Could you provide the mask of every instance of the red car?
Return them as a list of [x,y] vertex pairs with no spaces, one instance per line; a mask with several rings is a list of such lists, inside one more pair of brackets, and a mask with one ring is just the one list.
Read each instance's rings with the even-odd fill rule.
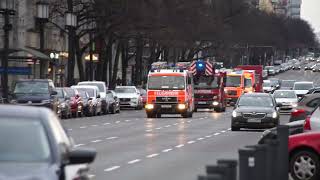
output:
[[289,136],[289,170],[293,179],[296,180],[320,180],[320,132],[313,132],[309,133],[305,133]]
[[70,97],[70,105],[73,118],[74,117],[81,117],[83,114],[83,102],[81,96],[79,94],[78,90],[66,87],[64,89],[69,97]]

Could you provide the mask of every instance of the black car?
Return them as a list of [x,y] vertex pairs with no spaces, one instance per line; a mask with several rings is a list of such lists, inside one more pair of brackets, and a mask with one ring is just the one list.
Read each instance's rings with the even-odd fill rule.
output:
[[[55,180],[66,180],[66,174],[70,175],[72,179],[88,179],[87,165],[86,164],[94,161],[96,155],[96,151],[91,149],[84,149],[74,148],[72,141],[68,136],[54,113],[50,110],[46,108],[39,108],[22,106],[2,105],[0,108],[0,142],[1,146],[0,151],[0,157],[1,167],[0,165],[1,178],[8,180],[27,179],[32,180],[40,179]],[[66,168],[71,165],[77,165],[77,168]]]
[[58,110],[59,113],[57,114],[62,118],[70,118],[72,115],[70,103],[70,98],[67,93],[64,89],[65,88],[56,88],[57,93],[56,97],[57,97],[59,101]]
[[52,80],[46,79],[28,79],[24,80],[17,80],[14,86],[13,91],[11,94],[11,104],[24,105],[29,106],[33,106],[46,107],[52,109],[53,111],[58,113],[58,107],[59,103],[57,97],[56,98],[57,93],[55,90],[54,84],[53,84]]
[[91,98],[90,98],[88,93],[86,91],[79,89],[78,90],[80,96],[81,96],[83,103],[83,111],[84,115],[88,116],[92,116],[93,115],[95,110],[94,107],[94,103],[93,103]]
[[234,109],[232,113],[232,119],[231,128],[233,132],[241,129],[239,128],[251,128],[255,129],[260,128],[271,128],[277,126],[279,123],[279,114],[276,102],[272,95],[265,93],[248,93],[242,95],[237,102]]
[[106,99],[106,100],[109,105],[109,112],[113,114],[118,113],[120,113],[120,104],[119,100],[116,95],[114,91],[109,90],[108,92],[107,90]]
[[311,89],[306,93],[309,94],[313,94],[320,93],[320,87],[316,87]]

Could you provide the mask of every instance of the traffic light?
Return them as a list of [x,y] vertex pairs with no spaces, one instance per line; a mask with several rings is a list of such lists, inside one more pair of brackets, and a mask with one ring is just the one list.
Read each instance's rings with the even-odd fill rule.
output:
[[205,62],[201,61],[197,61],[196,64],[196,68],[198,72],[205,72],[206,66]]

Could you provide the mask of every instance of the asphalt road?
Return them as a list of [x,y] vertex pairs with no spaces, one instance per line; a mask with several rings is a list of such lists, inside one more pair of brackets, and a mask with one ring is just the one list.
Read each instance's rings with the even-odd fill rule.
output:
[[[74,139],[77,146],[92,147],[96,149],[98,153],[96,160],[91,166],[90,177],[99,180],[140,180],[144,179],[161,180],[165,179],[184,180],[195,180],[197,175],[204,174],[206,165],[215,164],[217,159],[238,159],[238,149],[247,145],[251,145],[256,144],[261,135],[262,130],[244,130],[237,132],[230,131],[231,115],[232,108],[228,108],[225,113],[219,113],[208,111],[199,112],[194,114],[193,118],[188,119],[184,119],[179,116],[168,116],[158,119],[147,119],[144,111],[128,110],[123,110],[121,114],[75,119],[63,120],[63,124]],[[289,71],[275,77],[282,79],[289,79],[314,81],[318,86],[320,83],[320,73],[307,72],[301,71]],[[281,124],[287,123],[289,118],[288,115],[281,115]]]

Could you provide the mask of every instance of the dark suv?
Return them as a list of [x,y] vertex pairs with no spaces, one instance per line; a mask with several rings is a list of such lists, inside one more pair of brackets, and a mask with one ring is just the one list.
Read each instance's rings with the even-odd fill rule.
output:
[[57,97],[56,98],[57,93],[55,90],[54,84],[53,84],[52,80],[46,79],[28,79],[24,80],[17,80],[14,86],[13,91],[11,94],[12,95],[11,104],[25,105],[30,106],[37,106],[46,107],[51,109],[55,112],[57,112],[57,107],[59,103]]

